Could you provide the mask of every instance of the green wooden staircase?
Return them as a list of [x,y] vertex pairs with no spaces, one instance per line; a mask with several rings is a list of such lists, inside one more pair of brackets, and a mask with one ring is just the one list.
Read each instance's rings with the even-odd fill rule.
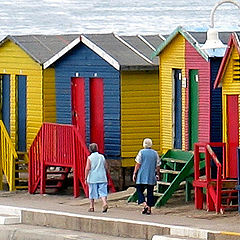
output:
[[175,149],[168,150],[162,157],[161,162],[162,160],[160,174],[161,172],[161,181],[157,181],[157,187],[155,195],[159,197],[155,204],[155,207],[159,207],[165,205],[166,203],[171,197],[174,192],[179,189],[180,185],[186,184],[186,199],[190,199],[190,187],[189,185],[193,178],[191,178],[193,171],[194,159],[193,154],[194,153]]
[[[161,158],[161,171],[160,169],[161,177],[161,181],[157,181],[157,185],[154,194],[156,196],[157,200],[154,207],[159,207],[165,205],[175,191],[179,189],[181,185],[186,184],[186,200],[190,200],[190,185],[193,179],[192,175],[194,171],[194,157],[193,152],[184,151],[176,149],[171,149],[166,152]],[[137,200],[137,191],[131,196],[129,197],[128,202],[132,202]],[[202,165],[205,163],[203,161]]]

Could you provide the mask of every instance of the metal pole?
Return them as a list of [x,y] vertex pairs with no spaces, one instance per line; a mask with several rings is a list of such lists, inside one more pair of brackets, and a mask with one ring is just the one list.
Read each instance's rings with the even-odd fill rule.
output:
[[223,0],[219,1],[218,3],[216,3],[211,12],[210,17],[210,27],[213,28],[214,28],[214,14],[217,8],[224,3],[231,3],[235,5],[240,9],[240,5],[239,1],[235,0]]

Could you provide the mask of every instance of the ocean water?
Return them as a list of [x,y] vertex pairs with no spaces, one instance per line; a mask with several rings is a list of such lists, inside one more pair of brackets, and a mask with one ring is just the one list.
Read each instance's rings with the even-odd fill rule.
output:
[[[218,1],[214,0],[1,0],[0,5],[0,36],[26,34],[53,34],[76,33],[105,33],[114,32],[120,34],[132,35],[139,34],[167,34],[173,31],[179,24],[189,30],[199,30],[197,31],[207,30],[210,23],[210,14],[213,7]],[[240,30],[240,10],[233,4],[226,3],[218,7],[214,15],[214,19],[215,27],[221,31]]]

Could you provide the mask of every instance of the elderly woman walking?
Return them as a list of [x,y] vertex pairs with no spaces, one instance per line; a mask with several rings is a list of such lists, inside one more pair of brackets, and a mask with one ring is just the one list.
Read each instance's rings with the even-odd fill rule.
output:
[[[154,206],[154,198],[153,194],[154,186],[156,183],[156,174],[159,179],[160,175],[160,159],[158,154],[155,150],[151,149],[152,145],[152,140],[149,138],[145,138],[143,142],[143,145],[144,149],[141,149],[138,153],[135,160],[136,162],[133,175],[133,181],[136,182],[137,191],[138,195],[138,204],[139,204],[143,203],[143,207],[142,214],[145,214],[150,215],[151,213],[151,207]],[[147,190],[147,199],[145,200],[144,192],[146,188]]]
[[98,153],[98,145],[95,143],[93,143],[89,145],[90,156],[88,156],[85,171],[85,180],[89,187],[89,191],[90,207],[88,211],[90,212],[94,212],[94,199],[98,199],[101,198],[103,203],[102,210],[102,212],[107,212],[108,208],[107,201],[108,190],[107,189],[107,166],[106,161],[103,155]]

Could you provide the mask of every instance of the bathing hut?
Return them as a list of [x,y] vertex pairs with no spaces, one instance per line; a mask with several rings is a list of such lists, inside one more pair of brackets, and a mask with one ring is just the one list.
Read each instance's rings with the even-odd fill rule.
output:
[[[167,37],[166,41],[162,43],[154,53],[153,56],[159,56],[160,64],[159,63],[160,113],[160,146],[163,153],[172,148],[186,150],[193,150],[194,142],[221,142],[222,138],[222,132],[221,93],[221,89],[216,90],[212,88],[225,48],[220,50],[213,51],[203,50],[202,47],[206,40],[206,32],[189,32],[179,26],[174,32]],[[230,33],[220,33],[220,39],[226,44]]]
[[85,34],[81,35],[79,43],[66,54],[55,61],[49,63],[49,66],[54,66],[55,72],[56,94],[56,122],[68,124],[72,123],[71,95],[71,77],[78,76],[84,79],[83,85],[85,98],[85,124],[83,124],[87,143],[91,142],[90,133],[90,126],[91,122],[90,111],[91,99],[90,94],[91,90],[89,86],[91,83],[92,78],[100,78],[103,82],[103,88],[99,88],[98,92],[102,90],[103,100],[104,153],[111,159],[122,159],[123,166],[131,166],[135,163],[133,160],[141,146],[143,138],[148,137],[152,138],[155,150],[159,150],[159,91],[158,68],[158,59],[152,61],[150,58],[151,54],[164,39],[161,35],[135,36],[121,36],[111,33],[109,34]]
[[46,62],[51,61],[52,58],[65,54],[71,46],[71,43],[80,35],[66,35],[56,36],[34,35],[26,35],[24,36],[6,36],[0,43],[0,70],[1,92],[1,118],[8,132],[15,147],[19,151],[26,152],[29,148],[39,129],[43,122],[56,122],[55,81],[55,71],[53,67],[46,66]]
[[239,138],[240,136],[239,132],[240,120],[239,116],[240,108],[240,59],[240,32],[232,33],[228,43],[228,47],[225,54],[223,59],[215,82],[214,87],[218,87],[222,89],[222,100],[223,122],[223,142],[225,142],[227,146],[226,171],[226,176],[230,178],[237,178],[237,174],[239,174],[237,171],[237,148],[239,145]]

